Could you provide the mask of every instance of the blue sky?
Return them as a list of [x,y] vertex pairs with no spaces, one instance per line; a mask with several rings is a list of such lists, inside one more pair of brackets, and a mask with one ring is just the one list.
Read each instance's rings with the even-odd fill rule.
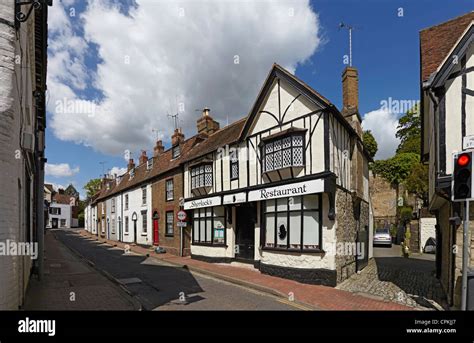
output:
[[[371,121],[378,113],[382,100],[394,99],[407,100],[419,100],[419,30],[445,21],[473,10],[472,0],[443,1],[423,0],[416,1],[368,0],[325,0],[310,2],[311,9],[318,14],[317,30],[318,40],[314,42],[311,37],[311,26],[298,28],[281,42],[273,61],[284,64],[296,65],[296,75],[341,108],[341,74],[344,67],[343,55],[348,53],[348,32],[337,27],[341,21],[354,26],[353,37],[353,64],[359,71],[360,114],[372,113],[372,117],[368,116],[367,125],[375,128],[379,137],[393,135],[393,126],[399,113],[386,114],[392,122],[391,127],[379,128],[376,120]],[[120,11],[109,21],[104,17],[103,30],[94,18],[104,8],[88,12],[85,2],[70,0],[54,2],[58,8],[50,21],[51,46],[49,71],[52,80],[50,90],[51,94],[57,94],[61,83],[73,89],[64,93],[85,100],[94,100],[99,103],[114,91],[109,88],[115,81],[103,81],[110,77],[97,67],[108,63],[110,58],[107,49],[112,49],[108,43],[114,36],[105,36],[112,23],[128,23],[126,15],[131,1],[114,1],[121,4]],[[133,131],[149,133],[144,147],[151,156],[153,137],[150,127],[134,129],[135,121],[139,121],[141,109],[127,119],[117,115],[117,137],[114,132],[112,119],[105,132],[101,128],[104,123],[91,121],[85,129],[82,121],[70,125],[76,118],[61,117],[62,123],[50,109],[46,139],[48,164],[47,182],[65,186],[72,182],[83,195],[82,187],[91,178],[99,177],[103,173],[102,161],[105,170],[126,165],[120,143],[122,136],[126,146],[130,145],[133,157],[137,157],[137,149],[127,136],[128,131],[145,139]],[[267,56],[265,61],[258,65],[258,76],[251,80],[251,91],[242,95],[231,86],[220,97],[245,114],[245,107],[252,103],[270,66],[269,62],[273,56]],[[67,45],[70,59],[78,64],[59,64],[52,58],[61,48],[61,44]],[[241,31],[234,36],[230,23],[226,34],[234,45],[245,47],[246,41],[240,42],[235,39],[250,39]],[[173,112],[175,101],[171,99],[167,105],[155,111],[161,116],[157,123],[169,122],[163,113],[167,110]],[[203,90],[199,95],[203,103],[212,108],[222,108],[220,104],[212,106],[214,99]],[[383,147],[385,156],[397,145],[393,138],[378,143]],[[167,123],[160,128],[166,145],[172,132],[171,124]],[[185,119],[197,115],[194,109],[202,103],[194,101],[187,107]],[[133,63],[120,69],[114,73],[128,73],[130,78],[134,78],[133,69],[139,65]],[[224,71],[226,84],[243,77],[238,73]],[[140,29],[147,31],[146,20],[141,18],[139,24],[134,26],[135,34],[140,35]],[[193,80],[197,92],[206,88],[210,81]],[[239,115],[231,112],[224,117],[221,110],[220,122],[238,119]],[[61,6],[66,14],[73,8],[75,12],[75,17],[59,17]],[[61,24],[63,20],[69,20],[70,31],[64,32]],[[78,37],[84,46],[77,48],[70,37]],[[313,53],[304,50],[305,41],[317,50]],[[185,133],[191,136],[193,125],[185,127]],[[134,97],[129,96],[130,108],[135,108]],[[141,93],[145,93],[155,85],[151,83]],[[263,12],[261,20],[272,21]],[[124,33],[117,27],[114,33],[118,36]],[[182,89],[178,81],[170,87]],[[242,103],[234,102],[238,97],[245,97]],[[255,52],[254,60],[259,61],[259,52]],[[149,78],[160,78],[159,71]],[[253,68],[254,63],[250,65],[243,64],[243,68]],[[191,54],[194,45],[187,42]],[[273,38],[270,30],[264,37]],[[220,77],[221,73],[216,73],[211,80]],[[71,86],[77,78],[79,85]],[[117,41],[126,46],[131,43]],[[158,82],[156,87],[166,87]],[[176,51],[164,51],[171,55]],[[160,11],[157,4],[153,9]],[[401,8],[404,16],[399,16]]]

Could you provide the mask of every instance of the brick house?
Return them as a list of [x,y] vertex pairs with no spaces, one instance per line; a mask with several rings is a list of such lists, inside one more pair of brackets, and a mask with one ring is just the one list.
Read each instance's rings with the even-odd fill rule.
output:
[[[460,305],[463,234],[463,224],[449,219],[464,214],[463,203],[451,202],[451,180],[453,168],[453,152],[463,150],[463,137],[474,135],[474,47],[472,43],[474,36],[474,11],[445,22],[425,29],[420,32],[420,41],[421,77],[420,81],[422,132],[422,160],[429,165],[429,209],[437,218],[436,238],[437,244],[436,271],[450,304],[456,307]],[[474,237],[471,233],[471,266],[474,264]],[[471,216],[474,216],[474,210],[471,205]],[[474,225],[471,221],[471,232]]]

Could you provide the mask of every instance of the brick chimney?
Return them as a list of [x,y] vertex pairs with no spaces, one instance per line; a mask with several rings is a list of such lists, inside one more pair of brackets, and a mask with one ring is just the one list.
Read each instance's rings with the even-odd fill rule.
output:
[[184,141],[184,135],[182,132],[181,128],[176,128],[171,138],[172,146],[178,145],[179,144]]
[[143,150],[142,149],[141,154],[139,158],[139,165],[141,165],[147,162],[148,160],[148,158],[145,150]]
[[210,109],[208,108],[204,108],[202,114],[201,118],[198,119],[197,124],[197,130],[199,134],[203,133],[209,135],[219,130],[220,126],[218,122],[214,120],[213,119],[210,115]]
[[135,168],[135,166],[134,159],[132,158],[130,158],[127,166],[127,171],[129,171],[134,168]]
[[154,157],[157,157],[164,152],[164,147],[162,141],[163,140],[157,140],[156,144],[154,148]]
[[357,69],[351,66],[352,67],[346,67],[342,74],[343,102],[343,106],[342,113],[347,120],[359,135],[362,136],[361,119],[358,109],[358,73]]

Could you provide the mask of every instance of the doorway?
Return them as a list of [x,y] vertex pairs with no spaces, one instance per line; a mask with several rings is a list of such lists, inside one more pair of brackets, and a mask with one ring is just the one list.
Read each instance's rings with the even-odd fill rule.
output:
[[254,261],[255,233],[256,211],[255,205],[251,203],[241,206],[236,207],[236,232],[235,255],[236,259],[241,260],[245,262]]
[[52,228],[58,228],[58,218],[52,218]]
[[159,217],[158,212],[154,212],[153,217],[153,244],[157,246],[159,245]]

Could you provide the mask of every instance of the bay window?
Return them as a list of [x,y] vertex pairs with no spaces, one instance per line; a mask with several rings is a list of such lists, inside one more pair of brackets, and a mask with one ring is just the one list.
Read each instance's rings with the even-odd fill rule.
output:
[[321,227],[322,223],[321,194],[308,195],[268,200],[263,202],[263,223],[264,231],[263,248],[269,249],[300,250],[321,250]]
[[262,147],[262,166],[264,173],[289,167],[300,167],[304,166],[304,133],[298,133],[265,142]]
[[212,169],[212,165],[210,164],[205,164],[191,168],[191,188],[194,189],[204,187],[212,187],[213,177]]

